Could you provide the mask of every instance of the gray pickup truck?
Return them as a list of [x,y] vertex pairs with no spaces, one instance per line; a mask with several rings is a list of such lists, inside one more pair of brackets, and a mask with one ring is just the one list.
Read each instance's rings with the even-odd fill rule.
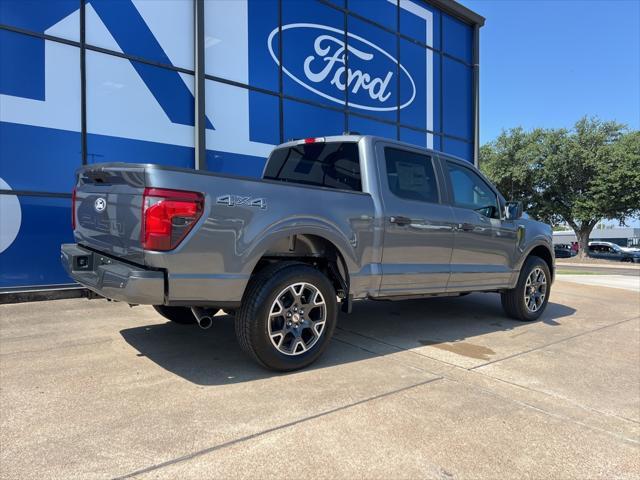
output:
[[195,323],[207,329],[219,308],[234,316],[239,345],[261,365],[277,370],[292,370],[308,366],[324,352],[336,326],[338,308],[350,313],[354,299],[393,300],[434,296],[457,296],[476,291],[500,293],[504,309],[509,316],[526,321],[538,319],[548,303],[554,268],[551,227],[525,217],[519,203],[509,202],[468,162],[392,140],[368,136],[347,135],[287,142],[274,149],[259,180],[207,172],[150,165],[119,163],[89,165],[79,170],[73,196],[73,224],[76,243],[61,245],[61,260],[69,274],[76,281],[104,297],[133,304],[153,305],[160,314],[177,323]]

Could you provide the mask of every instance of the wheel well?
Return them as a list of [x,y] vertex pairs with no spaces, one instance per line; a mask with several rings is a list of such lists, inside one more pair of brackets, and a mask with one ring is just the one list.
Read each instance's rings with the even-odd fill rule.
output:
[[528,256],[536,256],[543,259],[547,264],[553,279],[554,272],[553,271],[553,257],[551,251],[546,247],[542,245],[539,245],[530,251]]
[[349,297],[349,275],[344,258],[336,246],[330,241],[320,236],[307,234],[295,234],[280,240],[273,245],[265,252],[252,271],[252,276],[270,264],[285,260],[305,263],[317,269],[326,275],[332,283],[339,297],[344,299]]

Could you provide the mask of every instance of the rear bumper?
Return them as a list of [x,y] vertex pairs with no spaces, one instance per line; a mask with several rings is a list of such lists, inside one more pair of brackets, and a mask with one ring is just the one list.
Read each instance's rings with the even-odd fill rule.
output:
[[102,296],[111,299],[133,304],[139,304],[160,305],[165,303],[165,274],[161,271],[144,269],[92,251],[75,244],[62,244],[61,249],[61,261],[68,274],[77,282]]

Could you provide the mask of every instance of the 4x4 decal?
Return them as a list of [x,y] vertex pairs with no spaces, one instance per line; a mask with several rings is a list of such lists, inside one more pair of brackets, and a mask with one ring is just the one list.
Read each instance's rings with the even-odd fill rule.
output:
[[254,207],[262,209],[266,209],[267,207],[266,199],[262,198],[255,198],[248,196],[244,196],[229,194],[228,194],[217,197],[216,203],[220,205],[225,205],[230,207],[239,206],[245,206]]

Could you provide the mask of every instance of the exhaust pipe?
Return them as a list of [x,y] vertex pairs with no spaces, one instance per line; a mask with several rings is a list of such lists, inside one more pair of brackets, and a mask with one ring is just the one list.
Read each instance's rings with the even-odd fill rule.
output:
[[192,307],[191,310],[196,319],[197,322],[200,327],[205,330],[210,328],[213,323],[213,315],[210,310],[204,308],[198,307]]

